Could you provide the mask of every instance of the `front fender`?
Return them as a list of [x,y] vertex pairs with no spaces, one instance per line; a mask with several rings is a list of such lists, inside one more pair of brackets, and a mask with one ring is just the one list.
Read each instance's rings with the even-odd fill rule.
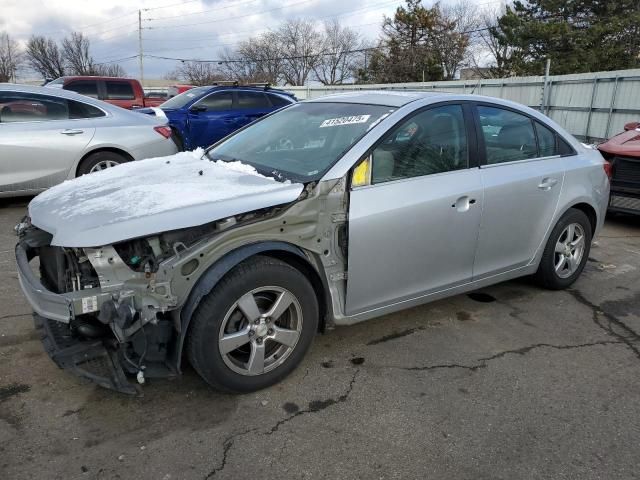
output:
[[265,251],[276,251],[292,253],[307,261],[307,258],[301,249],[285,242],[273,241],[267,241],[246,245],[230,252],[209,267],[207,271],[202,274],[194,288],[190,292],[180,314],[180,330],[174,354],[174,364],[179,372],[184,342],[192,316],[204,296],[211,292],[218,282],[234,267],[250,257]]

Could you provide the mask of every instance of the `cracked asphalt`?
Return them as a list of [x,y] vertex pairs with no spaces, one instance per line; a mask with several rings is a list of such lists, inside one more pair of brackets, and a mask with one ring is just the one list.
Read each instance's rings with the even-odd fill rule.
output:
[[142,397],[128,397],[87,384],[56,368],[44,352],[33,329],[29,308],[19,289],[13,256],[14,237],[11,228],[25,212],[24,200],[0,202],[0,478],[5,479],[276,479],[515,479],[637,479],[640,452],[640,218],[616,217],[609,219],[593,250],[583,275],[570,291],[546,292],[521,279],[319,335],[302,365],[285,381],[269,389],[244,396],[223,395],[212,391],[189,369],[181,379],[149,382]]

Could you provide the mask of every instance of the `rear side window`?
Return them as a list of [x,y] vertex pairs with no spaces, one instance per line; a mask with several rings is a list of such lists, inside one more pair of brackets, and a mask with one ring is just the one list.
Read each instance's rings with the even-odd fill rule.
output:
[[217,111],[228,110],[232,109],[233,101],[233,96],[232,92],[215,92],[197,102],[196,106],[205,106],[207,109],[207,111]]
[[238,108],[243,109],[261,109],[272,108],[265,94],[256,92],[244,92],[241,91],[237,92],[238,104]]
[[544,126],[540,123],[536,121],[535,126],[538,139],[539,153],[538,157],[546,157],[556,155],[558,154],[555,132]]
[[67,100],[68,107],[69,111],[69,118],[71,119],[94,118],[106,116],[105,112],[96,107],[84,103],[71,100]]
[[536,139],[532,121],[529,117],[501,108],[482,106],[477,106],[486,150],[486,160],[489,165],[528,159],[537,157]]
[[62,120],[69,118],[69,109],[67,100],[58,98],[51,96],[27,93],[11,92],[0,92],[0,123],[27,122],[39,121]]
[[131,100],[135,99],[135,96],[132,85],[128,82],[124,82],[106,81],[106,98],[110,100]]
[[268,94],[268,97],[274,107],[280,107],[288,105],[292,103],[292,101],[288,101],[284,98],[278,95]]
[[91,80],[79,80],[77,81],[73,81],[63,87],[63,89],[73,91],[83,95],[89,96],[94,98],[98,98],[98,92],[97,81]]

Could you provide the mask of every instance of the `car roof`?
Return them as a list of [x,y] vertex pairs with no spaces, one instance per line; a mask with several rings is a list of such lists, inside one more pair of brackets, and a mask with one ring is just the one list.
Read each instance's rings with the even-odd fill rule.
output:
[[105,103],[91,97],[85,96],[69,90],[65,90],[61,88],[54,88],[43,86],[37,86],[18,84],[4,83],[0,83],[0,91],[9,91],[31,93],[53,96],[80,101],[86,103],[99,106],[100,108],[104,108]]
[[324,102],[365,104],[400,107],[417,100],[442,96],[447,96],[451,94],[443,92],[428,92],[405,90],[401,91],[393,90],[362,90],[359,91],[331,94],[315,99],[307,100],[307,102]]
[[212,89],[210,90],[219,89],[246,90],[267,93],[283,94],[290,97],[295,95],[282,89],[274,88],[270,87],[266,88],[264,86],[244,85],[209,85],[205,87]]

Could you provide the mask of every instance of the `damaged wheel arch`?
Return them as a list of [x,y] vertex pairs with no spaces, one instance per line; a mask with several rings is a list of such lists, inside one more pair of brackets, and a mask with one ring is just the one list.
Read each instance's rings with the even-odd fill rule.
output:
[[209,267],[199,278],[196,284],[191,290],[187,299],[180,312],[180,323],[181,327],[174,352],[175,356],[172,363],[176,366],[177,370],[181,372],[182,353],[192,317],[203,297],[213,290],[220,280],[235,267],[244,261],[257,255],[271,256],[289,263],[307,276],[314,288],[318,301],[319,309],[319,330],[324,331],[328,305],[328,291],[326,278],[314,267],[303,249],[287,242],[275,241],[266,241],[242,246],[230,252]]

